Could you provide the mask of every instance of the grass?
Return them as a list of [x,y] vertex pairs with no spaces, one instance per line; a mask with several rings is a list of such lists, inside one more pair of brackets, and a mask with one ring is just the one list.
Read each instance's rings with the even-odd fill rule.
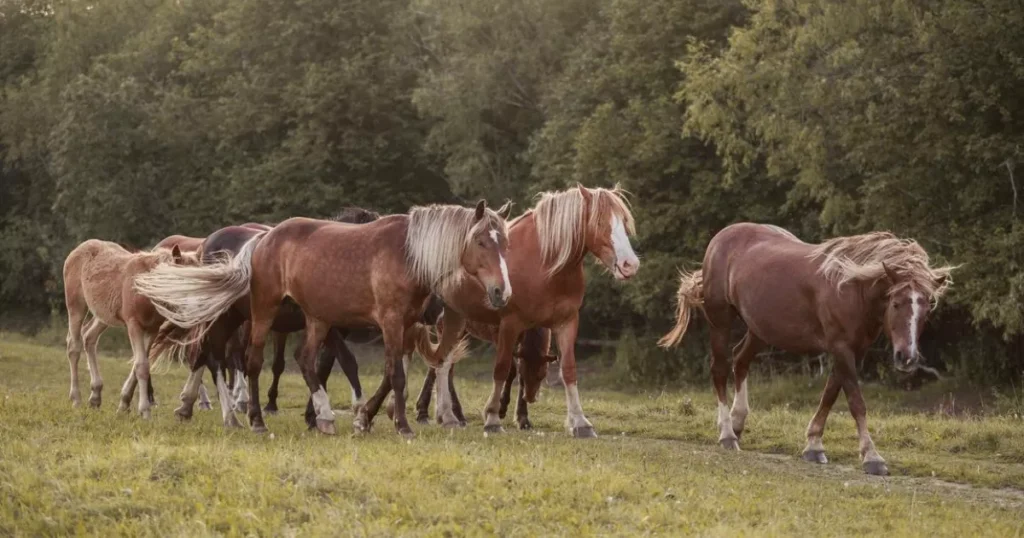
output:
[[[486,358],[474,358],[460,370],[460,390],[472,424],[464,430],[446,431],[437,426],[418,426],[416,440],[403,442],[383,416],[369,435],[348,436],[349,411],[339,411],[339,437],[325,437],[306,431],[299,415],[308,393],[296,373],[287,373],[282,383],[282,414],[266,419],[274,436],[222,429],[217,412],[198,412],[191,423],[177,422],[172,413],[186,370],[173,365],[155,373],[158,402],[152,421],[114,413],[120,385],[128,371],[125,352],[100,353],[105,387],[102,409],[72,409],[67,401],[68,377],[64,349],[7,334],[0,336],[0,536],[103,535],[201,536],[206,535],[592,535],[687,534],[711,536],[764,535],[1020,536],[1024,528],[1024,424],[1013,402],[976,394],[970,411],[949,414],[948,393],[963,389],[946,384],[912,394],[869,385],[866,389],[873,437],[894,475],[887,478],[868,477],[859,471],[855,428],[841,400],[830,420],[825,440],[832,463],[823,467],[799,461],[803,432],[817,402],[822,380],[794,378],[751,381],[752,412],[739,454],[717,449],[712,394],[707,384],[659,392],[618,391],[612,386],[590,387],[583,378],[584,409],[602,437],[578,442],[561,432],[564,404],[560,389],[547,389],[531,412],[537,432],[484,437],[477,413],[489,387]],[[339,374],[331,391],[336,409],[346,405],[348,388]],[[380,364],[364,359],[364,384],[377,385]],[[410,377],[414,395],[424,368],[416,364]],[[82,358],[80,385],[87,399],[89,378]]]

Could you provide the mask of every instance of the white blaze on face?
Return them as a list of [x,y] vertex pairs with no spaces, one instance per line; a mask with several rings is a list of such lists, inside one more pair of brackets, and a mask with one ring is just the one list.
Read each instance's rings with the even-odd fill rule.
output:
[[[507,301],[512,293],[512,287],[510,281],[508,269],[505,258],[499,253],[500,267],[504,284],[503,300]],[[490,234],[496,245],[500,245],[498,232],[495,230],[491,230]]]
[[622,219],[617,215],[613,215],[611,221],[611,233],[610,238],[616,258],[616,265],[621,264],[628,261],[631,266],[636,267],[639,265],[639,261],[631,245]]
[[917,330],[921,307],[918,300],[921,298],[921,294],[915,291],[911,293],[910,302],[911,300],[912,313],[909,324],[910,357],[906,360],[913,360],[917,355]]

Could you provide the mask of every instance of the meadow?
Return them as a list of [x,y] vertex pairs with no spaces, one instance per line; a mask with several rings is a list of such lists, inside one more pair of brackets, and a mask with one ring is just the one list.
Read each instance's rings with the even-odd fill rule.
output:
[[[791,535],[1020,536],[1024,531],[1024,406],[1019,394],[963,386],[950,379],[910,392],[870,384],[865,388],[873,437],[892,474],[884,478],[865,476],[859,466],[855,429],[842,397],[830,417],[824,441],[831,463],[821,466],[800,461],[804,432],[824,380],[807,377],[753,378],[750,385],[752,410],[739,454],[718,449],[711,383],[654,390],[623,386],[620,376],[584,365],[581,384],[584,409],[601,436],[595,440],[573,440],[562,431],[565,405],[561,389],[545,387],[531,413],[535,431],[519,432],[508,417],[505,434],[484,437],[479,412],[489,386],[489,351],[484,350],[460,365],[459,387],[470,425],[458,431],[413,424],[418,437],[403,442],[382,413],[369,435],[351,435],[347,382],[337,373],[330,388],[341,434],[331,438],[307,431],[300,415],[308,391],[292,369],[282,379],[282,413],[266,418],[271,435],[222,428],[217,411],[198,411],[191,422],[179,422],[172,414],[187,370],[176,364],[163,365],[154,374],[158,405],[150,422],[115,412],[120,385],[128,371],[127,354],[108,343],[101,352],[100,365],[105,383],[102,409],[72,408],[68,399],[68,368],[62,345],[7,333],[0,335],[0,536],[132,535],[137,536],[271,535],[275,536],[642,535],[755,536]],[[379,349],[358,346],[364,385],[373,388],[380,379]],[[413,395],[422,380],[424,366],[415,359],[410,376]],[[79,383],[87,395],[88,376],[83,357]]]

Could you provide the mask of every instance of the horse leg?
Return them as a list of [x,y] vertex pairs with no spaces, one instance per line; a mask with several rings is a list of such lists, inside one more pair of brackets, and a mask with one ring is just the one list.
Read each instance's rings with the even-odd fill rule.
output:
[[[352,402],[352,409],[355,413],[364,403],[363,393],[359,377],[359,368],[358,363],[354,355],[344,342],[345,336],[340,330],[334,328],[328,335],[328,340],[330,347],[335,351],[334,356],[346,377],[350,385]],[[326,358],[330,360],[331,356]]]
[[91,392],[89,400],[90,406],[96,408],[100,407],[102,398],[103,381],[99,370],[97,352],[98,341],[103,332],[109,327],[97,318],[95,318],[85,331],[84,336],[84,344],[91,381]]
[[269,414],[276,414],[278,410],[277,402],[278,394],[279,380],[285,369],[285,349],[287,341],[287,334],[283,332],[277,332],[274,336],[275,343],[272,367],[273,378],[267,396],[268,402],[264,408],[264,413]]
[[211,334],[206,340],[209,351],[208,364],[214,376],[214,381],[222,414],[222,423],[225,428],[242,428],[241,424],[235,415],[233,407],[233,400],[225,371],[234,372],[243,366],[235,356],[228,360],[227,349],[228,341],[232,334],[236,334],[238,329],[237,325],[233,326],[225,320],[225,327],[221,331]]
[[391,378],[386,371],[379,387],[366,403],[356,414],[353,424],[356,433],[364,433],[369,432],[372,425],[372,421],[384,400],[390,392],[392,387]]
[[521,325],[510,319],[502,321],[499,326],[497,342],[497,352],[493,369],[493,378],[492,392],[484,410],[484,433],[500,433],[504,431],[502,427],[499,412],[501,407],[500,402],[503,390],[511,370],[513,359],[513,350],[522,330]]
[[406,377],[408,362],[408,357],[404,355],[404,336],[400,328],[397,334],[392,334],[390,343],[388,337],[388,331],[384,334],[386,358],[391,367],[391,373],[393,393],[395,397],[394,406],[394,421],[396,432],[404,438],[409,439],[413,438],[415,434],[408,423],[406,415],[406,402],[407,398]]
[[[148,345],[150,338],[141,325],[134,321],[129,321],[127,325],[129,337],[133,351],[133,359],[134,365],[132,373],[139,384],[139,401],[138,410],[143,419],[149,419],[151,405],[148,388],[150,384],[150,367],[148,357]],[[122,396],[122,404],[125,401]]]
[[517,371],[514,358],[509,369],[509,374],[504,383],[500,399],[499,416],[503,420],[506,416],[508,407],[511,400],[511,392],[512,386],[517,377]]
[[525,398],[526,385],[521,373],[519,374],[519,385],[516,409],[516,418],[518,426],[520,430],[528,430],[532,429],[532,425],[528,417],[528,404]]
[[[445,428],[460,427],[464,423],[455,415],[451,389],[453,385],[450,380],[453,364],[453,357],[449,354],[443,358],[441,364],[435,368],[436,376],[435,386],[437,394],[435,416]],[[444,319],[439,348],[452,349],[461,337],[465,328],[465,318],[453,311],[446,311]]]
[[66,340],[67,350],[67,354],[70,370],[70,397],[73,407],[78,407],[80,404],[80,394],[78,384],[78,366],[81,353],[84,349],[82,336],[84,319],[87,312],[84,307],[73,309],[69,307],[69,326]]
[[[316,371],[319,383],[326,391],[327,383],[335,361],[335,354],[330,346],[330,332],[328,332],[328,336],[320,351],[316,366]],[[317,427],[316,422],[316,413],[312,397],[310,396],[307,400],[304,416],[308,429],[314,429]]]
[[856,366],[856,355],[847,353],[837,357],[835,368],[840,368],[841,380],[851,414],[855,420],[859,439],[859,447],[864,471],[868,474],[884,476],[889,474],[885,461],[877,451],[869,433],[866,416],[866,407],[857,377]]
[[554,331],[561,357],[561,373],[566,395],[567,411],[566,427],[573,437],[580,438],[592,438],[597,437],[594,427],[584,415],[577,386],[575,351],[575,344],[578,331],[578,314],[569,321]]
[[[393,420],[395,417],[395,408],[397,404],[397,397],[396,393],[392,393],[387,406],[387,414],[389,418]],[[409,366],[411,357],[411,353],[403,355],[402,362],[402,367],[407,376]],[[408,401],[408,388],[407,385],[404,394],[405,400]]]
[[263,355],[267,334],[269,333],[279,307],[280,298],[272,302],[271,297],[267,298],[266,304],[257,303],[257,298],[250,294],[251,310],[250,336],[246,356],[245,372],[249,379],[249,392],[252,402],[247,411],[251,430],[256,433],[263,433],[268,431],[265,424],[259,402],[259,378],[263,364]]
[[431,392],[433,391],[436,378],[436,374],[435,369],[428,367],[427,373],[417,400],[416,407],[417,411],[416,422],[420,424],[429,424],[429,419],[428,409],[431,397]]
[[193,415],[194,404],[199,395],[199,388],[204,370],[208,361],[207,359],[208,351],[203,350],[195,361],[190,366],[190,373],[186,382],[180,395],[181,406],[174,410],[174,414],[181,420],[190,420]]
[[306,338],[299,359],[299,365],[304,379],[310,391],[316,417],[315,421],[317,429],[322,433],[329,435],[336,435],[335,416],[331,408],[328,395],[318,376],[315,361],[321,346],[330,329],[330,325],[317,319],[307,316],[305,322],[305,330]]
[[[249,389],[246,375],[235,375],[233,392],[235,396],[234,403],[234,409],[241,413],[247,413],[249,408],[250,400]],[[251,324],[243,325],[242,332],[242,342],[246,341],[251,331]],[[232,344],[237,344],[238,341],[231,336],[225,334],[225,338]],[[236,349],[232,346],[231,356],[236,356]]]
[[721,323],[715,322],[711,331],[711,362],[710,367],[714,389],[718,400],[717,425],[720,431],[719,442],[724,449],[739,450],[738,440],[732,425],[730,410],[727,404],[727,385],[729,370],[729,328],[732,323]]
[[465,427],[467,423],[454,383],[454,363],[449,369],[448,383],[449,387],[449,392],[451,396],[452,408],[452,413],[459,422],[460,427]]
[[810,462],[824,464],[828,462],[822,440],[824,430],[828,415],[837,398],[842,386],[837,373],[834,368],[828,378],[817,411],[809,423],[806,434],[807,444],[802,455],[803,459]]
[[[199,410],[212,410],[212,404],[209,398],[209,395],[204,383],[202,381],[200,375],[200,382],[198,390],[199,400]],[[215,380],[215,370],[211,369],[211,376],[214,376],[214,382]]]
[[750,363],[764,345],[763,341],[752,333],[748,331],[738,346],[738,351],[735,355],[733,367],[735,390],[733,405],[730,415],[733,431],[738,439],[741,437],[749,410],[749,405],[747,387],[747,379]]

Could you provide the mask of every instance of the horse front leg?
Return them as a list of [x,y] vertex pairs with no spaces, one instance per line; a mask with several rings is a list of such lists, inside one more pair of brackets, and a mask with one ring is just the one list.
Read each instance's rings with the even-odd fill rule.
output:
[[420,393],[417,400],[416,407],[417,411],[416,422],[420,424],[429,424],[429,415],[428,410],[430,401],[436,378],[436,371],[432,368],[428,368]]
[[500,408],[503,391],[512,367],[514,347],[523,329],[522,325],[510,318],[502,319],[498,329],[497,350],[493,370],[493,381],[492,392],[484,410],[484,433],[500,433],[504,431],[501,424]]
[[864,471],[868,474],[881,476],[885,476],[889,474],[885,461],[877,451],[869,433],[866,416],[866,407],[857,377],[856,366],[856,355],[852,353],[845,353],[838,357],[834,368],[838,368],[843,389],[846,394],[848,404],[851,414],[855,420],[859,439],[859,447]]
[[583,412],[577,385],[577,377],[575,355],[575,346],[578,330],[578,316],[574,316],[571,320],[561,326],[554,331],[561,357],[561,373],[565,389],[567,408],[566,428],[571,435],[576,438],[593,438],[597,437],[596,431]]
[[835,402],[842,387],[834,368],[829,376],[822,394],[818,409],[808,425],[806,434],[807,444],[801,457],[806,461],[823,464],[828,463],[823,444],[823,434],[827,419],[831,409]]

